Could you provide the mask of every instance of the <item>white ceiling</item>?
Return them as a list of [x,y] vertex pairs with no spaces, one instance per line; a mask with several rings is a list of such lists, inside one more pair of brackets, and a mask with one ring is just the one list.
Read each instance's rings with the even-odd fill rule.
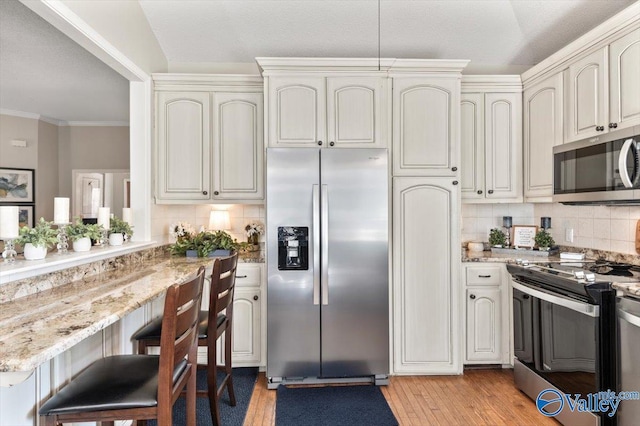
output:
[[[203,69],[202,64],[243,63],[256,70],[254,58],[260,56],[339,57],[378,57],[453,59],[471,59],[466,74],[493,73],[521,73],[631,4],[635,0],[379,0],[307,0],[138,0],[169,62],[170,70]],[[29,112],[64,121],[128,121],[128,81],[50,25],[16,0],[0,0],[0,109]]]

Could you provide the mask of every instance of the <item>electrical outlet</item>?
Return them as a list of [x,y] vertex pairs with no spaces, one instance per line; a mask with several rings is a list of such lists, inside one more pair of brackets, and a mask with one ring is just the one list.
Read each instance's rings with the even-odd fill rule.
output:
[[565,242],[573,242],[574,240],[574,232],[573,228],[565,228]]

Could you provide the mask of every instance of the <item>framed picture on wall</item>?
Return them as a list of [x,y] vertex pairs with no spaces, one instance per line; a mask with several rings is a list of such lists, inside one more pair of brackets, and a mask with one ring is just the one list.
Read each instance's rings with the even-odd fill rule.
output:
[[19,227],[27,226],[32,227],[34,226],[34,205],[20,205],[18,214],[19,218]]
[[0,203],[4,204],[35,203],[35,169],[0,168]]

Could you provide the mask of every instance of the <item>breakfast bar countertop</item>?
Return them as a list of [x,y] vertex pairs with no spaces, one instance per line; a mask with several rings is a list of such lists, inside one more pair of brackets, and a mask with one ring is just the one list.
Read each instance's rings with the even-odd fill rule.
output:
[[92,335],[113,324],[128,314],[161,296],[170,285],[184,280],[197,271],[200,265],[206,266],[213,262],[214,258],[195,258],[158,256],[144,261],[86,277],[79,280],[0,304],[0,372],[13,372],[30,371]]

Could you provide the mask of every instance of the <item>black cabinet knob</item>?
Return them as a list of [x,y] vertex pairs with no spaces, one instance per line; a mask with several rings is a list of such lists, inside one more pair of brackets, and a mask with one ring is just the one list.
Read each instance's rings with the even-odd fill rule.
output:
[[214,191],[214,195],[217,195],[215,196],[219,195],[219,191]]
[[495,192],[492,190],[488,190],[488,194],[492,194]]
[[531,297],[528,295],[523,295],[523,299],[528,299]]
[[474,299],[477,297],[473,294],[472,293],[469,297],[471,298],[469,299]]
[[483,191],[482,190],[478,190],[477,193],[478,195],[479,193],[479,195],[483,193]]
[[253,298],[254,301],[257,301],[259,299],[258,295],[254,295]]
[[613,129],[617,128],[618,124],[617,126],[617,123],[609,123],[608,127],[611,129]]
[[335,144],[332,140],[329,144],[330,146],[334,146]]
[[318,141],[317,143],[320,147],[323,143],[322,141]]
[[597,126],[596,129],[596,131],[604,131],[605,127],[604,129],[604,126]]
[[208,192],[207,191],[203,191],[202,194],[204,195],[208,195]]
[[456,167],[452,167],[451,170],[455,172],[456,171],[459,169]]
[[452,182],[454,186],[455,185],[458,185],[459,182],[457,180]]

